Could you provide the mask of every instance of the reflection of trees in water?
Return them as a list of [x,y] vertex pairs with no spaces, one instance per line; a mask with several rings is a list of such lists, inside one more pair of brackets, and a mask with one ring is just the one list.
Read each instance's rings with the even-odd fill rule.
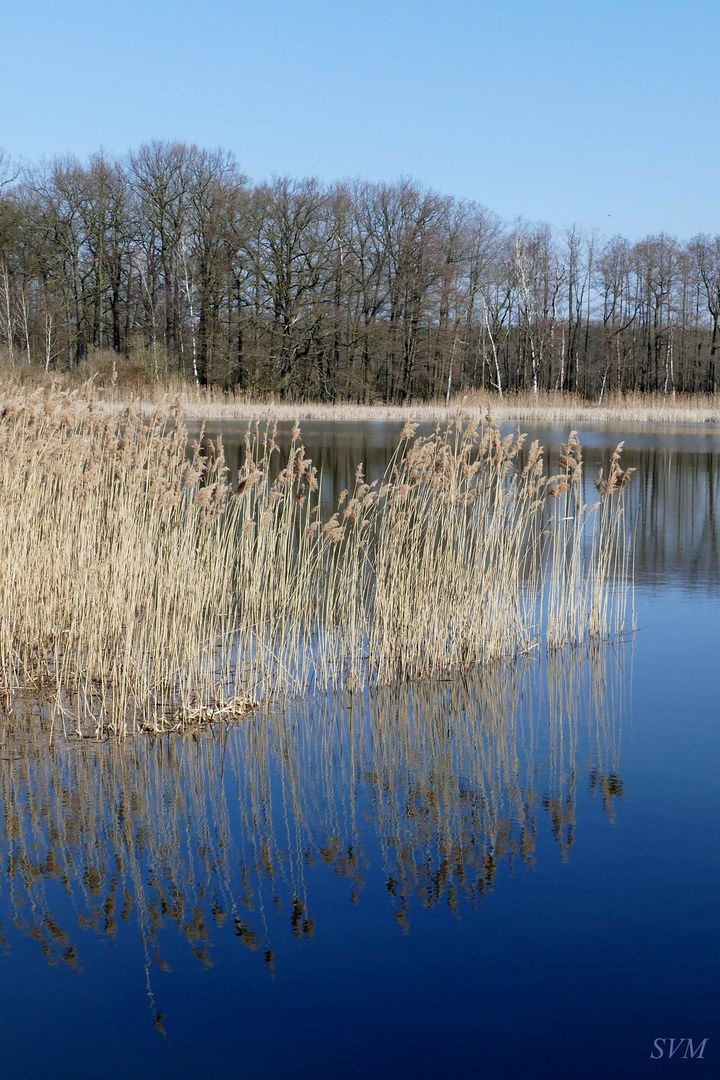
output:
[[[585,657],[554,654],[548,662],[496,667],[453,682],[402,686],[342,702],[327,699],[233,727],[219,726],[190,738],[165,737],[135,746],[79,740],[46,746],[26,738],[20,721],[6,720],[0,736],[0,783],[4,812],[0,835],[3,860],[1,922],[36,939],[50,962],[79,963],[77,928],[112,937],[138,930],[147,961],[165,966],[161,931],[174,926],[203,964],[210,964],[212,938],[229,919],[239,940],[274,968],[276,943],[289,928],[296,937],[314,936],[313,895],[320,897],[323,867],[348,882],[351,902],[358,903],[366,879],[380,864],[396,920],[407,928],[412,907],[445,904],[456,914],[464,904],[476,905],[493,886],[499,865],[520,860],[532,866],[545,817],[565,859],[573,843],[578,786],[588,782],[611,818],[623,785],[618,776],[620,724],[627,682],[618,656],[600,649]],[[68,900],[76,912],[71,926],[63,922]]]
[[685,585],[717,589],[720,584],[720,539],[717,510],[720,493],[720,455],[709,451],[692,453],[665,449],[643,451],[640,475],[630,503],[637,517],[636,565],[638,572],[638,580],[680,577]]

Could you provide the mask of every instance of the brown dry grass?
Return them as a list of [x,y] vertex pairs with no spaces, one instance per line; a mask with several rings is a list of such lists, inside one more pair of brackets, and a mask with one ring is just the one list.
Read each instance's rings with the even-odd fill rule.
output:
[[40,365],[10,367],[0,350],[0,393],[22,395],[43,388],[72,392],[91,379],[98,398],[109,410],[130,406],[147,412],[172,400],[182,407],[184,420],[262,421],[270,414],[275,421],[318,420],[357,422],[380,419],[401,424],[411,417],[420,422],[447,425],[461,407],[469,418],[482,419],[489,411],[497,421],[557,421],[571,426],[581,422],[607,423],[720,423],[720,394],[654,394],[606,392],[601,404],[571,393],[543,391],[536,395],[529,391],[498,396],[495,392],[474,391],[455,395],[448,405],[443,401],[410,403],[398,405],[285,401],[270,394],[262,398],[218,387],[203,388],[176,376],[156,378],[148,354],[141,351],[128,359],[107,350],[92,350],[76,370],[62,373],[46,372]]
[[288,456],[282,462],[271,424],[248,429],[245,459],[236,491],[229,489],[221,439],[186,454],[187,437],[178,406],[143,419],[137,411],[108,414],[90,392],[39,392],[3,401],[0,428],[0,685],[7,705],[31,685],[52,698],[57,722],[80,733],[162,730],[242,713],[256,701],[331,685],[359,686],[438,676],[546,647],[555,648],[618,633],[624,625],[626,568],[619,464],[616,460],[593,508],[582,504],[580,445],[572,434],[556,477],[547,475],[541,448],[534,443],[519,465],[524,436],[502,438],[493,423],[456,416],[448,428],[419,439],[408,421],[383,483],[366,484],[360,470],[329,521],[319,518],[319,479],[295,429]]
[[425,402],[402,405],[359,405],[348,403],[329,404],[300,402],[262,401],[212,390],[199,390],[173,387],[183,408],[183,416],[189,420],[263,420],[268,414],[279,421],[308,420],[362,422],[383,420],[402,424],[411,417],[422,423],[447,425],[461,408],[469,418],[481,419],[489,412],[496,421],[559,422],[569,426],[584,422],[601,424],[634,423],[720,423],[720,398],[716,395],[606,395],[602,405],[590,402],[577,395],[566,393],[530,393],[506,394],[501,398],[492,393],[457,395],[448,406],[443,402]]

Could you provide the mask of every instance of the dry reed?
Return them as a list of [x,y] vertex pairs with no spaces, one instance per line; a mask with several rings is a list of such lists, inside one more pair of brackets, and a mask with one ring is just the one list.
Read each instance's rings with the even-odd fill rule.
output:
[[27,398],[4,401],[0,425],[0,683],[6,703],[31,685],[52,696],[57,722],[79,734],[169,729],[245,713],[257,701],[332,685],[358,686],[437,676],[548,646],[553,648],[620,633],[624,625],[627,573],[621,490],[627,477],[615,457],[593,508],[583,504],[581,448],[574,433],[565,447],[559,475],[548,476],[538,444],[525,453],[522,435],[501,437],[493,421],[462,418],[426,438],[416,438],[416,424],[407,422],[383,483],[366,484],[360,469],[329,520],[319,519],[319,478],[294,429],[289,451],[281,462],[273,425],[253,425],[247,432],[245,459],[236,490],[230,490],[221,439],[188,449],[179,407],[156,411],[148,421],[130,409],[114,416],[99,410],[91,392],[59,393],[41,390]]
[[536,395],[530,392],[507,393],[500,397],[494,392],[474,392],[455,396],[451,402],[417,402],[402,405],[339,403],[265,401],[216,389],[174,387],[166,393],[177,393],[186,420],[261,421],[270,411],[276,420],[364,422],[379,421],[403,423],[410,418],[425,423],[447,425],[461,408],[468,417],[480,420],[489,412],[499,421],[576,424],[679,423],[720,423],[720,399],[717,394],[664,395],[635,393],[606,395],[602,403],[589,401],[581,396],[565,392],[542,392]]
[[278,421],[312,420],[362,422],[382,420],[402,424],[411,417],[422,423],[448,425],[461,407],[469,418],[481,420],[489,410],[498,421],[560,422],[569,426],[585,422],[603,424],[626,423],[720,423],[720,393],[653,393],[609,391],[597,402],[568,391],[504,392],[473,390],[453,395],[452,400],[417,401],[400,404],[343,402],[288,401],[273,394],[255,395],[233,388],[198,386],[178,376],[157,377],[140,363],[119,362],[116,353],[95,350],[76,371],[48,372],[38,365],[10,368],[0,352],[0,385],[4,394],[24,395],[41,388],[61,388],[67,392],[79,389],[79,384],[91,378],[97,387],[97,398],[109,411],[129,406],[147,413],[171,400],[181,404],[184,420],[262,421],[269,413]]

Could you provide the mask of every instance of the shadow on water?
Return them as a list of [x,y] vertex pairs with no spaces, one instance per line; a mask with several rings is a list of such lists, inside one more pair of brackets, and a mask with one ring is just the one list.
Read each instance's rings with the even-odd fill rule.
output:
[[5,717],[0,729],[0,853],[0,934],[6,951],[18,935],[30,935],[49,963],[82,967],[84,935],[140,939],[149,985],[153,968],[167,969],[168,935],[184,938],[198,965],[212,966],[212,946],[230,932],[274,973],[278,941],[322,935],[323,923],[316,910],[330,877],[346,883],[348,903],[361,904],[367,884],[380,882],[384,899],[379,917],[407,932],[415,907],[442,907],[453,917],[480,904],[496,886],[499,867],[536,867],[541,834],[553,837],[561,860],[572,858],[580,789],[591,792],[611,823],[624,793],[620,765],[621,730],[630,690],[630,645],[619,651],[605,648],[512,666],[500,665],[452,682],[402,686],[342,701],[326,696],[235,725],[218,725],[191,736],[121,744],[78,739],[48,743],[19,716]]

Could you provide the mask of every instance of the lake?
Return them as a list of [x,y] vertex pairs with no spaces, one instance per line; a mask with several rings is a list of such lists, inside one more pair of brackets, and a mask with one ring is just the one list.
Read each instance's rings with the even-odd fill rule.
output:
[[[223,1077],[568,1077],[716,1075],[720,1058],[717,897],[720,891],[719,555],[720,431],[713,425],[598,427],[580,426],[590,498],[597,469],[624,439],[624,463],[638,469],[625,493],[635,535],[635,632],[621,642],[490,667],[451,681],[404,684],[353,695],[321,696],[200,733],[124,742],[33,739],[23,716],[0,719],[0,1028],[6,1077],[192,1077],[202,1070]],[[380,476],[398,438],[396,425],[304,424],[305,451],[323,470],[323,502],[329,508],[361,461],[368,481]],[[236,473],[242,454],[242,425],[222,426],[228,461]],[[554,460],[566,429],[526,426]]]

